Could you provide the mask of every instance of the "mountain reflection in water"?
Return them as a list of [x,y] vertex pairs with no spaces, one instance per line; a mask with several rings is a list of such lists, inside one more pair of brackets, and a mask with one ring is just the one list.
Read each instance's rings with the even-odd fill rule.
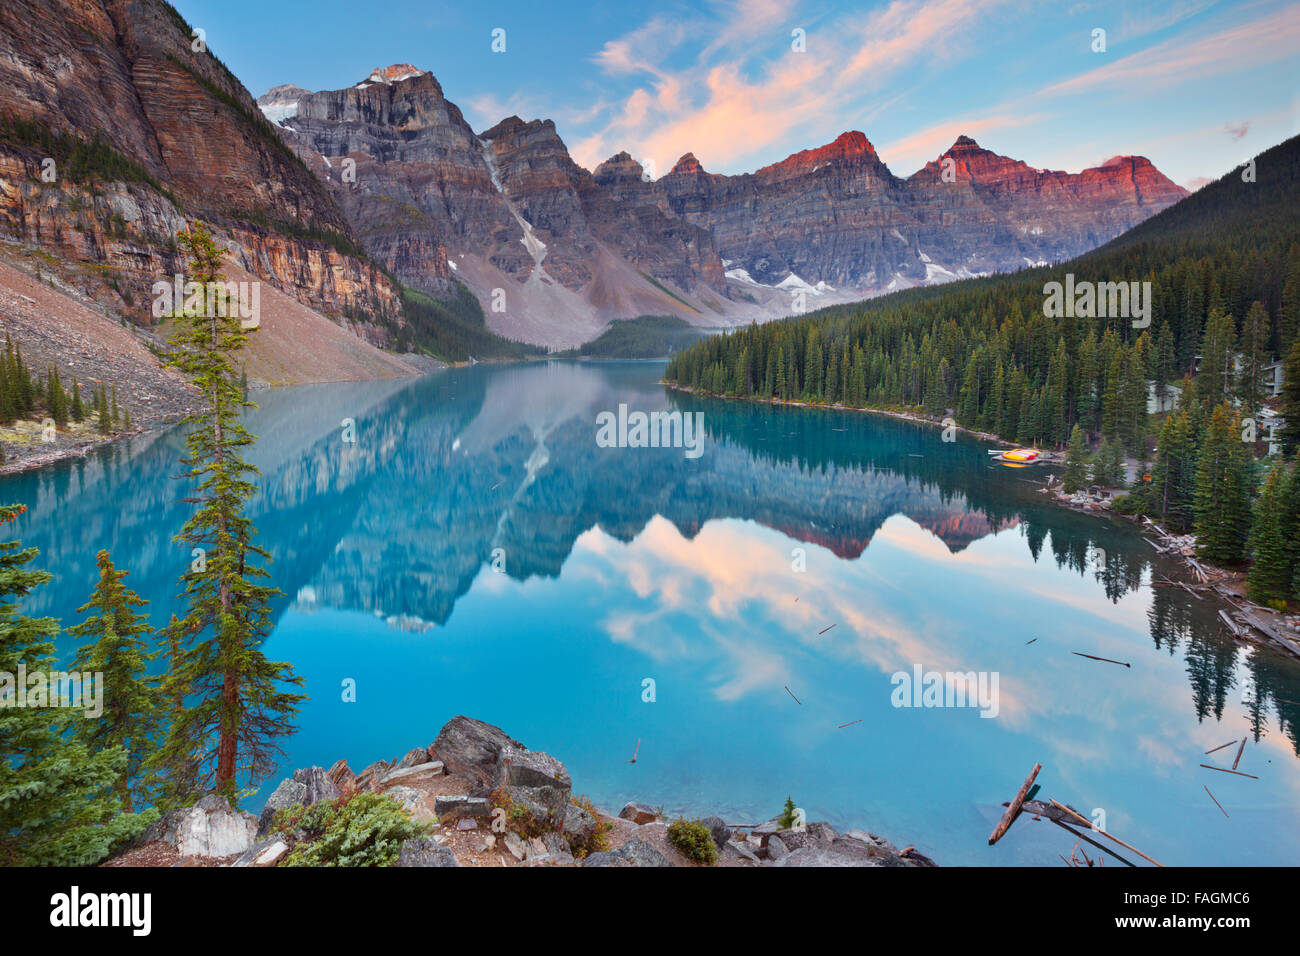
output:
[[[1177,573],[1126,524],[1072,513],[1047,502],[1030,481],[1040,474],[995,467],[978,441],[942,442],[940,430],[874,415],[715,401],[664,391],[660,363],[549,363],[447,370],[416,381],[315,386],[253,394],[262,407],[247,416],[263,478],[251,512],[282,592],[267,653],[294,662],[312,696],[287,747],[286,770],[347,757],[354,768],[428,742],[453,713],[476,715],[567,761],[577,786],[608,807],[633,798],[687,812],[720,812],[739,823],[769,817],[791,792],[812,818],[871,828],[948,863],[1052,862],[1060,840],[1024,825],[992,850],[982,845],[1005,800],[1035,761],[1044,762],[1043,791],[1081,807],[1106,806],[1112,830],[1167,863],[1282,863],[1296,860],[1300,665],[1225,640],[1212,610],[1177,587],[1150,587],[1151,572]],[[177,577],[190,558],[172,539],[187,515],[179,473],[180,429],[127,441],[78,461],[3,480],[4,498],[30,506],[17,531],[57,577],[24,607],[72,623],[95,578],[94,552],[107,546],[160,625],[176,609]],[[919,664],[929,669],[1000,673],[1000,716],[891,708],[889,676]],[[698,460],[675,448],[599,448],[596,416],[626,403],[631,409],[702,412],[707,437]],[[1207,780],[1200,752],[1247,731],[1255,781]],[[1188,844],[1184,833],[1220,825],[1205,782],[1232,812],[1232,839]],[[1130,670],[1071,656],[1075,650],[1132,662]],[[359,703],[339,702],[341,678],[358,679]],[[641,702],[642,678],[657,680],[657,702]],[[355,421],[356,443],[344,442],[344,419]],[[626,764],[636,738],[644,739],[637,765]]]

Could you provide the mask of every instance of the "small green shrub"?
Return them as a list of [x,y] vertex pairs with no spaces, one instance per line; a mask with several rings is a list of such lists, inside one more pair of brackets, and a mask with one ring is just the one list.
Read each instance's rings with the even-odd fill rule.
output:
[[413,820],[393,799],[379,794],[366,793],[333,801],[325,801],[307,808],[293,807],[278,811],[275,819],[278,827],[282,823],[306,832],[308,839],[296,846],[285,860],[285,866],[361,867],[391,865],[396,859],[405,840],[427,836],[430,824]]
[[712,865],[718,860],[718,850],[708,827],[698,820],[690,821],[680,818],[668,826],[668,841],[692,862],[703,865]]

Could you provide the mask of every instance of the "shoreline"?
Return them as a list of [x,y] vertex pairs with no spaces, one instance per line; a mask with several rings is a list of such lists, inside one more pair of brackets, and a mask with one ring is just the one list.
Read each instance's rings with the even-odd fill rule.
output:
[[[732,823],[714,815],[672,819],[663,810],[631,800],[616,813],[599,808],[577,790],[562,760],[542,751],[533,751],[493,724],[461,715],[448,720],[432,743],[353,772],[343,758],[329,767],[299,768],[278,783],[257,816],[212,793],[202,796],[193,806],[168,812],[128,846],[97,865],[111,867],[275,867],[285,865],[386,865],[398,867],[767,867],[848,866],[927,868],[939,865],[909,844],[901,849],[885,838],[858,828],[839,832],[825,822],[806,820],[798,808],[760,823]],[[388,861],[314,857],[322,836],[297,827],[306,809],[322,804],[326,815],[355,798],[373,802],[382,797],[393,801],[424,833],[406,838]],[[365,833],[351,832],[353,846],[366,844]]]
[[[1279,618],[1283,613],[1252,601],[1243,593],[1233,590],[1228,584],[1238,582],[1241,573],[1212,565],[1186,555],[1181,548],[1158,546],[1139,530],[1139,537],[1156,547],[1158,553],[1182,558],[1179,565],[1192,581],[1169,581],[1170,585],[1181,586],[1198,598],[1208,592],[1220,606],[1220,617],[1231,629],[1233,637],[1273,651],[1291,659],[1300,660],[1300,632],[1286,626]],[[791,400],[723,396],[662,380],[660,384],[666,388],[708,398],[826,410],[860,412],[887,416],[895,419],[945,428],[950,427],[979,439],[1000,444],[1016,444],[996,435],[943,422],[924,415],[879,408],[846,406],[841,404],[828,405]],[[1087,504],[1075,501],[1078,493],[1068,495],[1054,484],[1054,473],[1037,491],[1049,495],[1054,503],[1077,513],[1129,522],[1141,529],[1143,519],[1163,536],[1191,542],[1190,547],[1195,548],[1194,535],[1172,536],[1148,517],[1117,514],[1111,506],[1113,498],[1099,499],[1090,497]],[[1241,617],[1234,622],[1228,610],[1237,612]],[[1161,586],[1152,577],[1149,587]],[[1292,633],[1281,634],[1284,629]]]

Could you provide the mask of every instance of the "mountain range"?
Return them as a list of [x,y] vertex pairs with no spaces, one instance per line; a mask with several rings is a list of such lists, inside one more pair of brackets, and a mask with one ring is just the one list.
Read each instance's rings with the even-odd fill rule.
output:
[[[672,313],[699,325],[729,325],[925,284],[1008,271],[1074,256],[1110,239],[1188,194],[1142,157],[1119,157],[1077,174],[1035,169],[959,137],[950,149],[907,179],[893,175],[862,132],[848,131],[826,146],[801,152],[748,175],[714,175],[690,152],[659,178],[627,152],[618,152],[589,172],[573,161],[553,122],[510,117],[477,135],[431,74],[406,63],[378,69],[348,89],[312,93],[296,86],[278,86],[257,101],[294,149],[331,189],[364,243],[404,283],[438,295],[455,274],[484,301],[489,326],[510,336],[553,345],[567,330],[586,338],[610,319],[643,312]],[[501,312],[490,311],[493,289],[505,290]],[[340,165],[350,159],[352,175],[344,182]]]
[[[860,131],[741,176],[712,173],[689,152],[660,177],[625,151],[588,170],[574,162],[552,121],[509,117],[477,133],[430,73],[405,63],[383,68],[341,90],[316,91],[281,85],[256,100],[164,0],[20,0],[0,13],[0,234],[57,259],[62,283],[147,332],[151,284],[184,269],[173,237],[188,220],[207,220],[226,247],[231,270],[264,281],[305,308],[315,320],[350,330],[359,351],[333,374],[374,363],[372,348],[404,344],[431,349],[428,340],[412,334],[412,297],[481,305],[481,317],[461,309],[456,320],[546,348],[573,346],[593,338],[614,318],[672,314],[705,328],[733,326],[896,290],[1065,259],[1113,238],[1187,195],[1143,157],[1119,157],[1076,174],[1039,170],[982,148],[966,136],[909,178],[895,176]],[[257,348],[291,356],[313,333],[297,313],[293,323],[266,322]],[[329,367],[302,374],[281,360],[275,381],[329,378]]]

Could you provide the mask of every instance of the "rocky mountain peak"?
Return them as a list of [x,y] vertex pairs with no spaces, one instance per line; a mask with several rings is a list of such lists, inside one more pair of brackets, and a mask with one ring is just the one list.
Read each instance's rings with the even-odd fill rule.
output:
[[781,176],[811,172],[828,166],[865,165],[883,166],[873,146],[861,131],[848,131],[841,134],[830,144],[796,153],[777,163],[757,170],[755,175],[760,177],[774,175]]
[[312,92],[294,84],[282,84],[272,88],[256,100],[259,105],[279,105],[297,102],[303,96],[308,95]]
[[700,174],[706,172],[692,151],[681,156],[670,173],[677,174]]
[[641,180],[645,168],[626,151],[621,151],[598,165],[593,174],[594,178],[598,185],[617,180],[632,179]]
[[377,68],[362,82],[369,83],[382,83],[386,85],[416,77],[426,75],[425,72],[408,63],[390,65],[386,67]]

